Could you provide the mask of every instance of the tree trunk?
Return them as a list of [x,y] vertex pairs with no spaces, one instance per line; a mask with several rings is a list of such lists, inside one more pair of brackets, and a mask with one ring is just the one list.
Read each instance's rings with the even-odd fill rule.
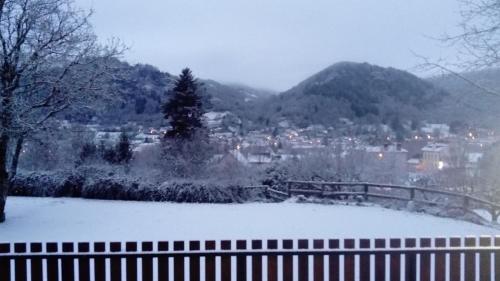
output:
[[3,134],[0,139],[0,223],[5,221],[5,208],[8,192],[10,185],[9,180],[9,176],[6,167],[7,163],[6,158],[7,160],[7,149],[9,141],[9,137],[5,134]]

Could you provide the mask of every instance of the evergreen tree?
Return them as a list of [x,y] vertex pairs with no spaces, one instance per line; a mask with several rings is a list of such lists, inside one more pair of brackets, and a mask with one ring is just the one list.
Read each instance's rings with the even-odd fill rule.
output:
[[127,134],[123,132],[120,136],[120,139],[116,146],[116,162],[118,163],[122,163],[126,164],[131,160],[132,156],[132,151],[129,139]]
[[203,127],[202,117],[204,113],[202,99],[198,92],[198,84],[196,79],[194,78],[190,69],[186,68],[182,72],[175,84],[175,86],[172,91],[173,95],[172,96],[163,107],[163,112],[165,117],[169,122],[172,127],[167,133],[165,137],[179,139],[192,139],[195,135],[197,130]]

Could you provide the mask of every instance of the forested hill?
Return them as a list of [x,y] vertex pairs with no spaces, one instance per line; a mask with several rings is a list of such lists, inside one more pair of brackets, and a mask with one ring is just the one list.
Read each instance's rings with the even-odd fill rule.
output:
[[299,126],[306,126],[312,124],[334,125],[341,118],[348,118],[356,122],[395,124],[395,126],[414,120],[425,120],[425,112],[438,104],[442,103],[447,97],[448,93],[427,81],[425,81],[410,73],[392,68],[385,68],[365,63],[342,62],[333,65],[307,79],[291,89],[277,96],[271,97],[260,105],[260,115],[255,117],[257,122],[274,123],[280,120],[287,119]]
[[500,69],[489,69],[479,71],[464,73],[459,75],[451,74],[442,75],[428,79],[428,81],[450,93],[446,103],[443,103],[436,115],[441,114],[451,120],[465,121],[466,123],[498,128],[500,116]]
[[[114,80],[110,82],[109,91],[113,93],[112,99],[101,101],[87,110],[69,111],[62,117],[75,121],[86,122],[93,118],[97,118],[100,123],[117,125],[126,123],[130,121],[153,125],[157,125],[163,121],[161,114],[161,106],[169,97],[169,91],[173,86],[176,76],[162,71],[151,65],[141,64],[131,65],[125,62],[116,61]],[[241,85],[227,85],[211,80],[205,80],[199,79],[200,91],[204,97],[207,110],[220,111],[230,111],[242,117],[254,101],[265,96],[275,94],[270,91],[256,89]],[[99,107],[101,103],[106,105]],[[193,70],[195,75],[197,70]]]

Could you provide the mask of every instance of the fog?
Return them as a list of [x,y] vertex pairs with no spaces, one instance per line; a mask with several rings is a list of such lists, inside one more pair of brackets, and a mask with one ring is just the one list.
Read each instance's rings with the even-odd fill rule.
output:
[[92,21],[99,36],[104,39],[118,37],[131,48],[124,57],[130,62],[152,64],[164,71],[177,73],[185,66],[191,67],[198,76],[225,82],[236,82],[280,91],[288,89],[310,75],[335,62],[346,61],[368,62],[384,66],[391,66],[411,71],[420,62],[414,53],[432,57],[452,57],[453,53],[449,48],[445,48],[432,38],[456,31],[456,26],[459,21],[459,5],[456,0],[352,0],[321,0],[312,2],[301,0],[274,1],[264,0],[245,1],[223,0],[188,0],[178,1],[166,0],[122,1],[106,0],[76,0],[84,8],[92,7],[95,11]]

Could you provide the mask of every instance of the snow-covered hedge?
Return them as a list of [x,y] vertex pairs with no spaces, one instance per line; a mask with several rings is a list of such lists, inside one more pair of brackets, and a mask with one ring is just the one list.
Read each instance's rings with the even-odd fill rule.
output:
[[64,171],[59,171],[44,173],[36,172],[19,174],[14,181],[9,195],[18,196],[49,197],[74,197],[94,199],[117,200],[152,201],[187,202],[194,203],[237,203],[266,200],[265,190],[261,188],[251,188],[224,182],[198,181],[173,180],[162,183],[152,183],[140,178],[132,178],[99,171]]

